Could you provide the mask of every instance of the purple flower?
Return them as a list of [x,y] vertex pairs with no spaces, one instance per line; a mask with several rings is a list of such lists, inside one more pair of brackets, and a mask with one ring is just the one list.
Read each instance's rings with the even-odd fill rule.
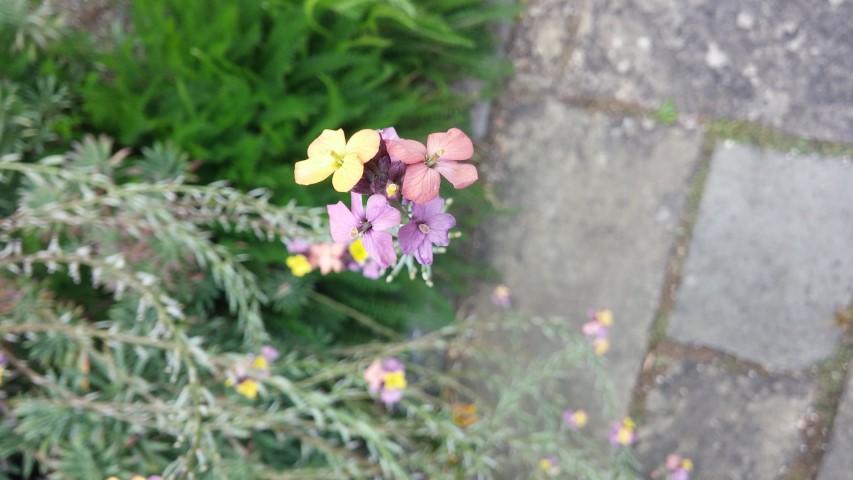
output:
[[334,240],[339,243],[349,243],[361,235],[364,247],[370,256],[378,262],[381,268],[387,268],[396,261],[396,255],[391,234],[386,231],[399,225],[401,217],[400,212],[389,205],[387,199],[381,195],[373,195],[369,197],[367,204],[366,211],[362,204],[361,194],[351,193],[352,209],[348,209],[342,202],[327,206],[330,220],[331,233]]
[[308,252],[312,244],[308,240],[298,238],[294,238],[286,243],[286,247],[289,253],[294,254],[304,254]]
[[409,223],[399,229],[399,243],[404,254],[412,254],[421,265],[431,265],[433,260],[432,246],[447,246],[450,242],[448,234],[448,230],[454,227],[457,222],[452,215],[443,212],[444,200],[439,197],[427,202],[413,205],[412,210],[412,217]]
[[265,358],[270,364],[279,358],[279,352],[276,348],[266,345],[261,348],[261,356]]
[[509,308],[511,305],[511,298],[510,289],[505,285],[497,285],[491,295],[491,299],[492,303],[502,308]]

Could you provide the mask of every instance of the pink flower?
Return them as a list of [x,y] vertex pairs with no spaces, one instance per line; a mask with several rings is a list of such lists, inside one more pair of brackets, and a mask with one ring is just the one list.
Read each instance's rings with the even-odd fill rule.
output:
[[440,184],[440,176],[444,176],[457,190],[469,186],[479,178],[474,165],[458,162],[470,159],[473,154],[473,145],[469,137],[458,128],[452,128],[444,133],[429,134],[426,146],[414,140],[387,140],[387,148],[390,156],[408,165],[404,176],[402,193],[404,197],[417,204],[428,202],[438,196]]
[[312,267],[319,268],[324,276],[332,271],[338,273],[344,270],[344,265],[341,258],[346,248],[345,244],[339,243],[323,243],[310,246],[310,263]]
[[364,380],[368,383],[370,393],[374,393],[380,390],[384,379],[385,371],[382,366],[382,362],[378,359],[376,359],[368,366],[363,375]]
[[361,236],[364,247],[370,257],[377,261],[381,268],[387,268],[396,261],[396,255],[391,234],[387,231],[399,225],[401,218],[400,212],[390,205],[385,197],[377,194],[369,197],[366,209],[362,205],[361,195],[353,193],[351,197],[351,210],[347,208],[342,202],[327,207],[330,220],[330,226],[333,239],[340,244],[346,244]]

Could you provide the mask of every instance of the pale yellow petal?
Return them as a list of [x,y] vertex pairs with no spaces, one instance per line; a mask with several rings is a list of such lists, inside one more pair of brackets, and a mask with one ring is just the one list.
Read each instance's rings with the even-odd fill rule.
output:
[[311,185],[322,181],[334,172],[338,167],[337,161],[329,154],[320,155],[314,156],[306,160],[300,161],[295,164],[295,180],[298,185]]
[[372,159],[378,152],[380,141],[380,136],[377,131],[365,129],[355,133],[346,144],[346,149],[347,153],[355,153],[362,164]]
[[347,148],[343,129],[333,130],[326,129],[308,146],[308,157],[310,158],[332,152],[339,154],[343,154]]
[[343,165],[334,172],[332,183],[336,191],[341,192],[349,192],[361,178],[364,170],[363,164],[358,159],[356,154],[348,152],[344,158]]

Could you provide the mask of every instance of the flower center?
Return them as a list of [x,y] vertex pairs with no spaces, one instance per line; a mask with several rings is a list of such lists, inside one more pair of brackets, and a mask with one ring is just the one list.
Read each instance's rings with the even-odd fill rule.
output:
[[344,155],[330,150],[329,153],[335,160],[336,165],[339,167],[343,165],[344,161]]
[[426,158],[425,163],[426,166],[431,168],[432,167],[436,164],[438,160],[445,152],[443,149],[439,149],[439,150],[435,152],[428,157]]
[[424,223],[422,223],[418,225],[418,227],[421,232],[425,234],[429,233],[430,229],[428,225]]
[[394,183],[389,183],[386,188],[386,194],[388,197],[392,197],[396,195],[399,189],[398,185]]

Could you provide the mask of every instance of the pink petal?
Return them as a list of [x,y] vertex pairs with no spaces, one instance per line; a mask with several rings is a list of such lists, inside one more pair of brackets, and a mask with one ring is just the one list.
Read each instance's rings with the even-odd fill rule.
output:
[[455,218],[449,214],[443,213],[435,216],[429,221],[428,225],[430,229],[427,235],[431,243],[437,246],[447,246],[450,242],[448,232],[449,229],[453,228],[456,224]]
[[422,143],[412,140],[387,140],[386,145],[389,154],[397,160],[407,164],[415,164],[426,160],[427,149]]
[[445,152],[439,157],[439,161],[453,161],[466,160],[471,158],[474,150],[473,145],[469,137],[458,128],[451,128],[445,133],[434,133],[429,135],[426,148],[429,156],[441,150]]
[[478,178],[478,174],[476,169],[472,164],[463,163],[440,161],[436,164],[435,169],[458,189],[464,188],[474,183]]
[[401,214],[396,208],[390,207],[387,200],[383,195],[377,194],[372,196],[368,199],[366,217],[371,222],[373,230],[385,231],[400,225]]
[[417,204],[424,203],[434,199],[438,196],[440,184],[440,175],[435,169],[429,168],[423,163],[417,163],[408,166],[404,175],[402,192],[404,197],[412,201]]
[[352,229],[358,227],[358,220],[348,208],[341,201],[336,204],[327,206],[327,210],[329,215],[330,227],[332,238],[339,243],[347,243],[351,242],[353,238],[351,234]]
[[355,193],[351,193],[351,206],[352,212],[356,217],[359,221],[363,221],[366,217],[365,216],[362,198],[360,194]]
[[377,261],[381,268],[386,268],[396,262],[396,253],[394,249],[392,236],[386,232],[382,232],[371,229],[364,234],[362,238],[364,248],[373,259]]

